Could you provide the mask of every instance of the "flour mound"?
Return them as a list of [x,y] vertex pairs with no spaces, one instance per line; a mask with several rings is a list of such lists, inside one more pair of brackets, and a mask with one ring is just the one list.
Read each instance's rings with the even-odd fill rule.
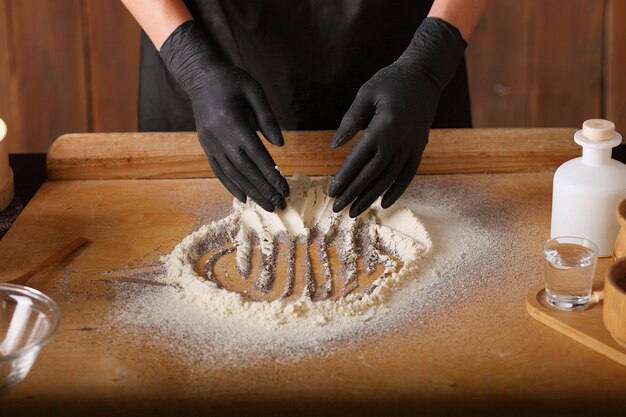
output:
[[[332,212],[333,199],[326,195],[330,178],[312,179],[297,172],[289,181],[291,191],[285,210],[268,213],[251,200],[244,204],[234,199],[232,212],[223,219],[204,225],[182,240],[171,253],[163,258],[166,274],[160,279],[175,288],[181,300],[195,304],[210,313],[225,316],[233,315],[266,325],[274,326],[310,317],[320,326],[341,317],[361,315],[383,309],[396,288],[415,275],[424,256],[431,248],[433,243],[423,225],[410,210],[397,204],[389,209],[381,209],[380,199],[357,219],[350,219],[347,209],[339,213]],[[198,275],[196,263],[208,251],[218,251],[218,256],[236,250],[236,269],[244,279],[255,280],[254,285],[258,291],[266,292],[273,287],[278,243],[283,243],[291,247],[297,243],[309,245],[315,242],[318,246],[326,280],[322,284],[327,290],[320,293],[312,276],[310,259],[306,259],[306,277],[296,277],[293,252],[288,260],[288,278],[281,297],[272,301],[254,301],[244,294],[227,290],[214,278],[210,261],[205,268],[206,276]],[[357,278],[356,269],[357,258],[361,258],[369,270],[373,264],[383,264],[384,271],[365,291],[351,292]],[[332,281],[325,251],[330,243],[338,246],[342,264],[342,288],[332,289]],[[257,245],[261,254],[260,274],[256,277],[250,276],[252,252]],[[293,294],[295,279],[307,280],[300,294]],[[393,257],[402,262],[401,268]]]

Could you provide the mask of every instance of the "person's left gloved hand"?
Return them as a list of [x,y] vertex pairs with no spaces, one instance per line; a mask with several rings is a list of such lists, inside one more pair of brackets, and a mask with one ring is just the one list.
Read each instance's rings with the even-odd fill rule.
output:
[[333,207],[334,212],[339,212],[354,200],[349,213],[351,217],[356,217],[367,208],[387,189],[381,204],[384,209],[391,206],[406,189],[417,171],[426,144],[441,92],[454,74],[462,58],[466,44],[457,28],[438,18],[426,18],[418,28],[410,45],[396,62],[378,72],[361,87],[354,101],[344,117],[331,143],[332,147],[342,146],[352,138],[373,114],[371,121],[330,184],[329,195],[336,198]]

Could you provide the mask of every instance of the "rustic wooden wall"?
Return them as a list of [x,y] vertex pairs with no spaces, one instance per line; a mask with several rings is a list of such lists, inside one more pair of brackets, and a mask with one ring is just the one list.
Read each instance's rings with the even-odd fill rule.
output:
[[626,130],[626,31],[623,24],[626,14],[626,2],[622,0],[531,0],[520,1],[493,0],[473,38],[468,53],[474,122],[477,127],[526,126],[577,126],[585,119],[592,117],[604,117],[615,121],[622,131]]
[[139,27],[118,0],[0,0],[0,116],[7,121],[10,134],[9,149],[14,152],[43,152],[56,137],[66,132],[107,131],[131,131],[137,129],[137,97],[139,46]]
[[[616,121],[619,130],[626,132],[626,25],[626,0],[493,0],[467,50],[475,127],[521,127],[578,126],[585,118],[604,117]],[[45,151],[52,140],[63,133],[93,131],[136,131],[139,42],[139,28],[118,0],[0,0],[0,116],[7,121],[10,131],[10,149],[15,152]]]

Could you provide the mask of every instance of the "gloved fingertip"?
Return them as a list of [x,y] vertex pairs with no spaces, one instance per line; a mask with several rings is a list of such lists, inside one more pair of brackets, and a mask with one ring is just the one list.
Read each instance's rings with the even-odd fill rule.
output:
[[342,200],[338,199],[336,199],[333,204],[332,209],[334,213],[338,213],[342,211],[345,206],[345,205]]
[[280,129],[280,128],[276,127],[275,129],[272,129],[272,131],[267,133],[266,139],[275,146],[281,147],[285,144],[284,138]]
[[288,197],[290,193],[290,189],[288,184],[286,180],[283,177],[283,180],[280,186],[280,190],[283,197]]
[[272,204],[276,207],[282,210],[286,208],[286,203],[284,199],[281,195],[277,194],[274,194],[271,199]]
[[398,198],[394,198],[390,197],[392,196],[386,195],[382,198],[381,203],[381,207],[384,209],[386,209],[390,207],[394,204],[397,199]]
[[342,135],[335,135],[331,142],[331,148],[336,148],[342,146],[345,142],[345,135],[341,134]]
[[283,147],[285,143],[284,144],[284,139],[281,137],[274,136],[273,138],[269,139],[268,139],[271,144],[277,147]]
[[349,211],[349,217],[351,218],[355,218],[359,216],[362,213],[363,209],[361,209],[361,207],[357,205],[352,205]]
[[280,147],[284,146],[285,142],[282,132],[279,128],[277,131],[276,138],[277,136],[277,141],[276,145]]

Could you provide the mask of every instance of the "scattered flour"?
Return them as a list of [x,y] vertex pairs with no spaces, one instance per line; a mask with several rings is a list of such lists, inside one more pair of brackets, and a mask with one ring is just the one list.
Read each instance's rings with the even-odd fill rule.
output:
[[[407,269],[410,273],[399,286],[385,295],[384,308],[366,308],[354,316],[339,310],[326,317],[320,317],[314,303],[302,302],[316,314],[301,314],[294,320],[272,321],[273,326],[262,325],[249,317],[274,317],[275,311],[249,312],[250,314],[224,314],[225,306],[210,306],[206,293],[217,290],[198,278],[183,254],[182,245],[166,258],[167,268],[159,263],[152,272],[144,274],[140,280],[117,280],[111,326],[126,338],[159,349],[164,349],[192,364],[198,361],[230,367],[249,366],[254,363],[288,362],[314,356],[332,355],[343,347],[360,345],[410,327],[426,334],[436,334],[437,329],[429,329],[432,317],[447,314],[454,320],[451,305],[471,299],[480,287],[492,288],[495,303],[498,286],[515,284],[498,282],[499,272],[510,263],[511,247],[517,238],[515,207],[508,202],[490,195],[488,183],[466,185],[456,176],[417,177],[400,201],[425,225],[414,223],[420,244],[425,248],[431,247],[426,229],[435,243],[430,250],[420,252],[419,268]],[[413,231],[404,229],[402,219],[394,216],[402,208],[375,214],[379,222],[394,230],[401,229],[404,235],[411,235]],[[203,226],[180,244],[189,245],[212,226]],[[233,293],[230,308],[233,312],[241,312],[243,302]],[[301,225],[286,221],[280,226],[297,234]],[[201,302],[185,302],[180,296],[187,297],[201,297]],[[172,284],[183,277],[187,282],[177,286]],[[492,294],[482,291],[482,302],[490,302],[484,294]],[[393,244],[399,249],[406,239]]]

